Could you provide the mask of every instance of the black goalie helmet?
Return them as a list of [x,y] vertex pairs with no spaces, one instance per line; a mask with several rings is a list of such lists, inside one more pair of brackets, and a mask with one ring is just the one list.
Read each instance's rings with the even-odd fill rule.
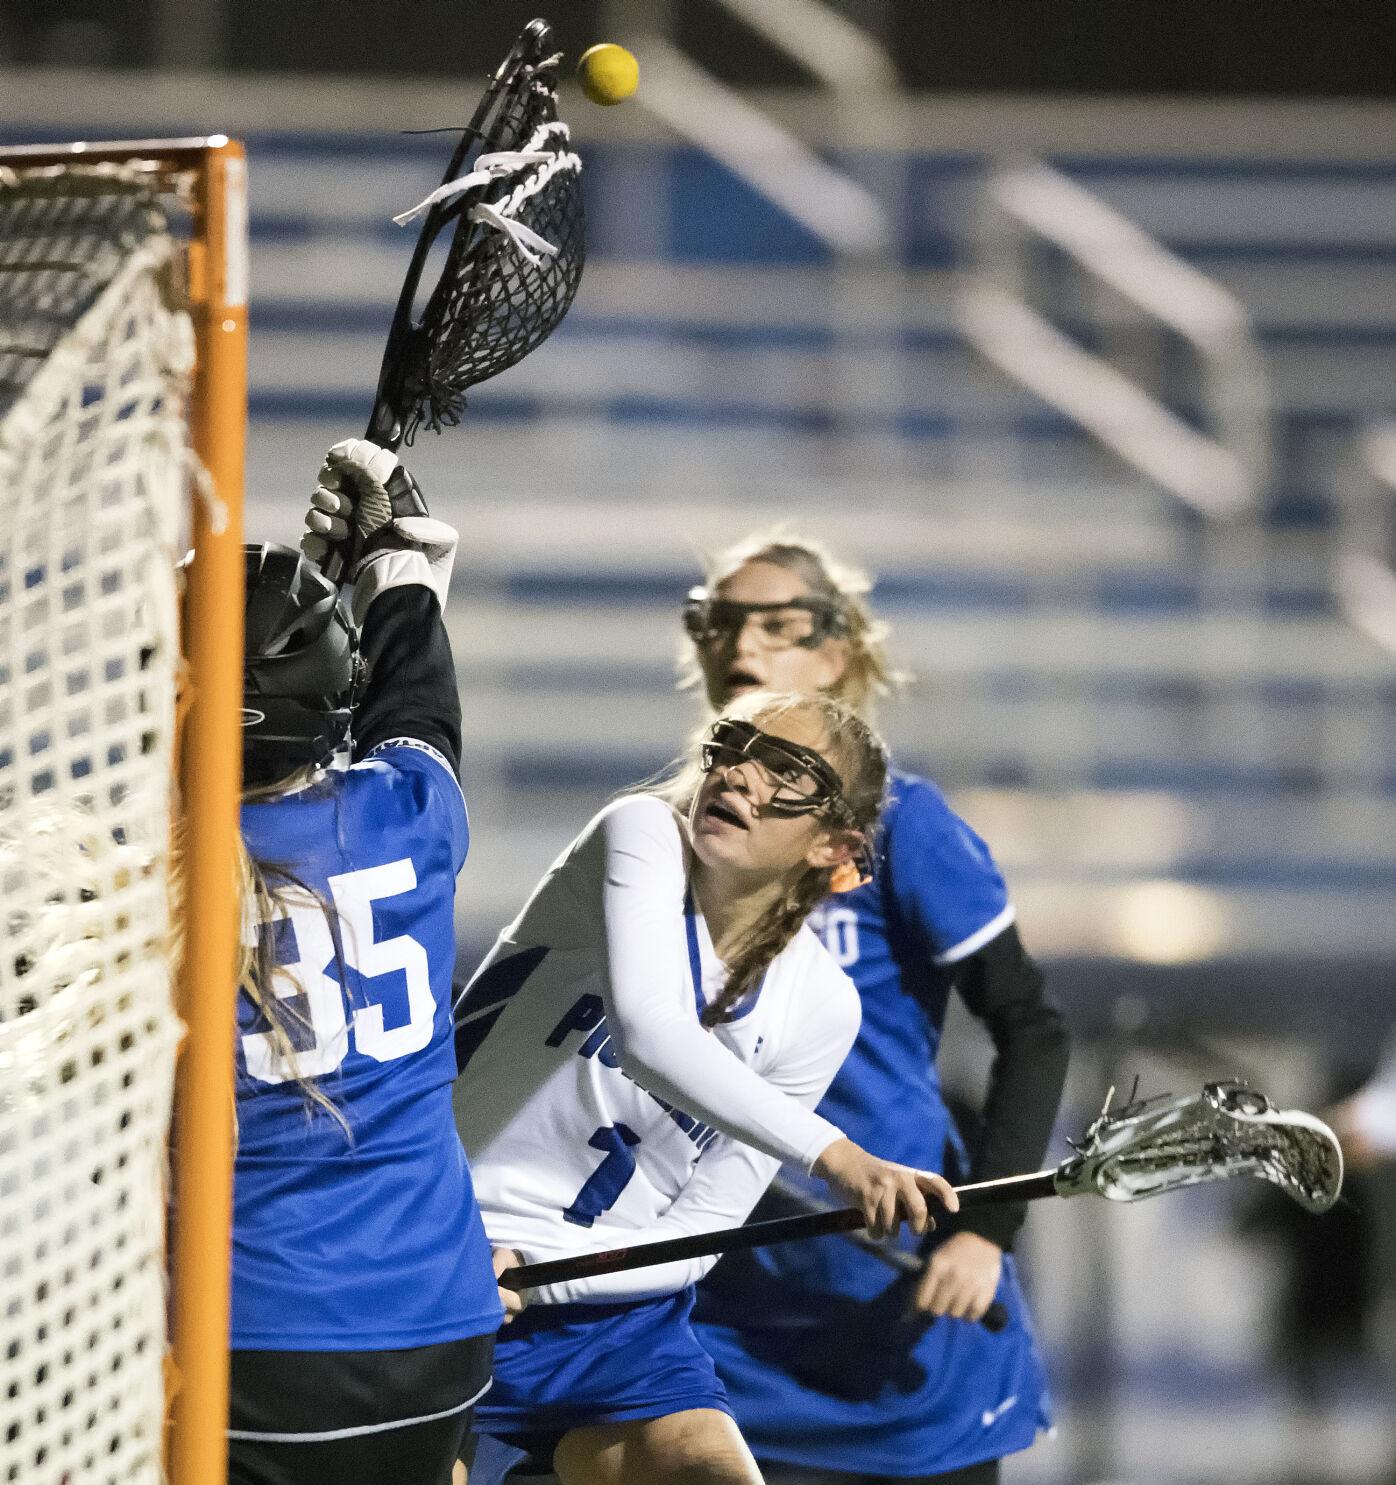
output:
[[268,543],[246,545],[245,647],[242,713],[244,784],[269,784],[309,765],[325,766],[348,737],[352,707],[362,668],[354,626],[336,587],[295,548]]

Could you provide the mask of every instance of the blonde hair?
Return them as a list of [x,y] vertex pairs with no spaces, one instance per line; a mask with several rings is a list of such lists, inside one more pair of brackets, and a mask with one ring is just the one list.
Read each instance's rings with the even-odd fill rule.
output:
[[[293,1000],[276,995],[276,980],[289,978],[288,968],[277,964],[270,936],[255,932],[256,925],[271,923],[284,916],[291,898],[313,902],[327,918],[342,979],[344,966],[338,922],[332,905],[286,866],[253,858],[240,831],[237,837],[237,873],[241,922],[253,928],[242,935],[237,962],[237,985],[259,1012],[270,1036],[276,1062],[285,1067],[303,1094],[308,1115],[318,1109],[332,1117],[351,1139],[350,1127],[342,1112],[312,1077],[299,1071],[294,1031],[312,1031],[311,1023],[295,1006]],[[251,787],[243,792],[242,803],[270,803],[315,781],[317,770],[308,768],[275,783]]]
[[[720,553],[706,564],[705,583],[712,594],[748,563],[768,563],[795,574],[813,595],[831,601],[842,618],[841,641],[846,648],[847,660],[841,676],[825,693],[865,716],[871,716],[877,701],[901,688],[910,677],[893,667],[885,646],[891,627],[874,616],[867,598],[873,581],[864,570],[835,558],[825,545],[799,534],[784,525],[751,535]],[[703,679],[695,644],[689,639],[681,664],[681,687],[699,687]]]
[[[827,694],[806,695],[757,691],[739,698],[720,714],[764,727],[792,714],[814,715],[827,739],[827,753],[843,784],[843,799],[847,814],[827,820],[832,829],[854,829],[871,845],[884,800],[888,761],[887,749],[872,728],[847,704]],[[805,864],[789,883],[775,907],[740,941],[728,967],[728,978],[721,992],[702,1012],[702,1024],[711,1028],[759,984],[768,966],[788,945],[815,906],[829,893],[835,866],[817,867]],[[674,780],[656,792],[686,815],[703,779],[698,750],[708,730],[704,726]]]

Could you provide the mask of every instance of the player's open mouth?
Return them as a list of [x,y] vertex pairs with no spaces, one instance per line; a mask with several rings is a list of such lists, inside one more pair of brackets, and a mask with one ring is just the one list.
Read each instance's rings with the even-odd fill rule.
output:
[[760,688],[764,684],[761,679],[745,669],[735,668],[728,672],[726,683],[729,692],[734,692],[746,689]]
[[750,829],[749,822],[744,819],[733,809],[725,805],[719,800],[715,800],[706,807],[704,814],[706,818],[718,820],[745,830]]

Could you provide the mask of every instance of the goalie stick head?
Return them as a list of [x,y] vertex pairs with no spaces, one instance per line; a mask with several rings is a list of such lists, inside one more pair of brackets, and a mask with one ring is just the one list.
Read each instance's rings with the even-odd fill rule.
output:
[[[368,436],[394,449],[411,441],[421,425],[436,432],[459,421],[469,389],[511,367],[544,341],[562,320],[577,293],[585,258],[581,160],[571,148],[568,126],[558,117],[556,91],[561,54],[553,50],[551,28],[537,19],[528,25],[491,81],[454,154],[444,182],[419,205],[395,218],[400,225],[424,218],[389,334]],[[431,244],[450,235],[441,273],[417,315],[418,287]]]
[[1301,1111],[1277,1109],[1266,1096],[1240,1082],[1209,1082],[1200,1096],[1156,1098],[1133,1103],[1112,1114],[1109,1095],[1104,1109],[1088,1130],[1075,1159],[1064,1163],[1055,1176],[1058,1195],[1072,1195],[1091,1191],[1117,1201],[1134,1201],[1186,1186],[1243,1175],[1257,1176],[1276,1186],[1310,1212],[1322,1213],[1332,1206],[1341,1192],[1343,1169],[1341,1149],[1332,1131],[1317,1118]]
[[245,647],[242,715],[244,784],[257,786],[272,783],[306,767],[326,765],[348,737],[352,706],[362,667],[354,626],[338,589],[295,549],[270,543],[246,545]]

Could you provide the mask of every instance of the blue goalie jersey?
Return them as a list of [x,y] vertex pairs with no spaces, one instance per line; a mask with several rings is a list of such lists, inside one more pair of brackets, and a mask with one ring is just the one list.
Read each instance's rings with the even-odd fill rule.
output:
[[394,738],[346,771],[332,773],[300,793],[242,808],[242,833],[279,903],[269,922],[248,925],[247,932],[269,936],[278,967],[273,991],[290,1004],[296,1068],[324,1094],[340,1118],[311,1103],[281,1056],[266,1020],[246,996],[240,997],[237,1036],[237,1148],[232,1289],[233,1349],[382,1350],[423,1346],[492,1332],[502,1319],[485,1236],[449,1103],[456,1067],[450,1015],[455,878],[467,854],[469,826],[459,785],[446,760],[425,745]]
[[[1009,1316],[1002,1332],[954,1319],[909,1321],[907,1288],[880,1261],[837,1236],[729,1255],[699,1289],[699,1336],[714,1358],[742,1432],[758,1458],[849,1473],[920,1476],[956,1470],[1027,1447],[1049,1422],[1044,1375],[1011,1255],[1005,1255],[997,1298]],[[1003,932],[1014,919],[1005,883],[986,846],[928,780],[893,772],[875,881],[818,908],[809,921],[858,988],[863,1013],[860,1034],[818,1111],[878,1156],[965,1179],[965,1156],[940,1088],[935,1062],[955,966]],[[757,1216],[784,1215],[775,1202]],[[903,1244],[912,1249],[919,1240],[904,1231]]]

